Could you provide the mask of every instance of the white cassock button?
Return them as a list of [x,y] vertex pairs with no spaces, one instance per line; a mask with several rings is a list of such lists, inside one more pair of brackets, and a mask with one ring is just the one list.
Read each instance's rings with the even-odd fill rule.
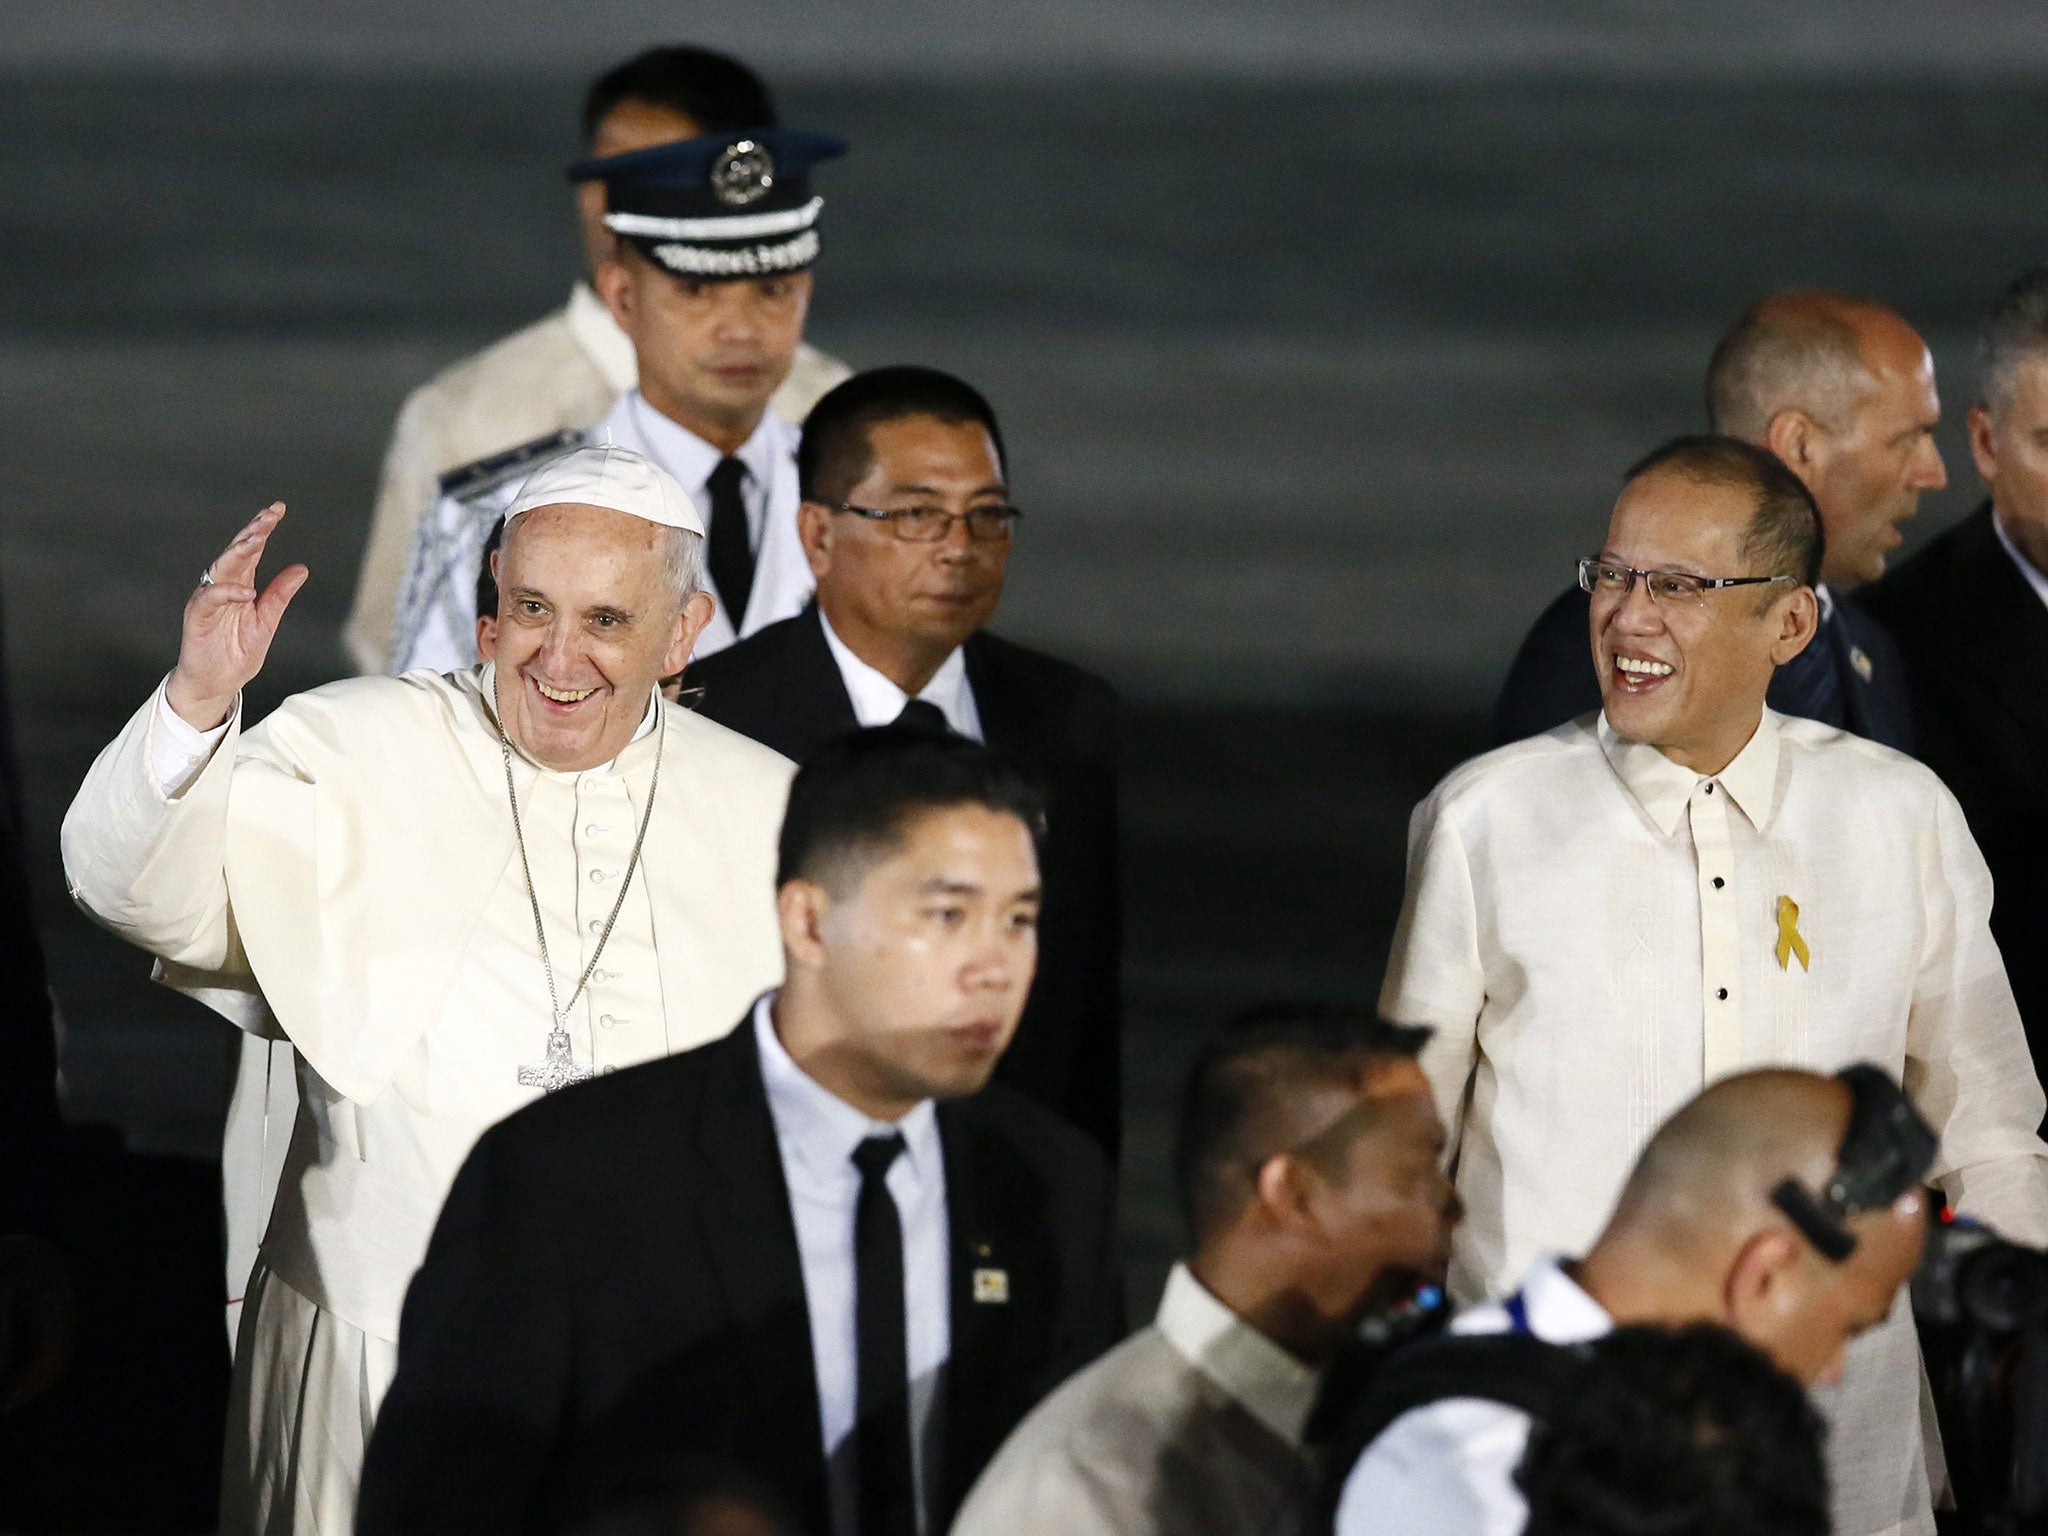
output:
[[590,870],[589,880],[594,884],[602,883],[608,877],[607,872],[597,869]]
[[600,1016],[599,1022],[601,1026],[608,1029],[614,1027],[618,1021],[611,1014],[605,1014]]
[[592,919],[587,926],[587,930],[594,935],[601,933],[604,925],[602,919]]
[[584,829],[585,836],[594,838],[609,830],[607,827],[596,824],[587,824]]
[[590,981],[600,984],[612,979],[615,973],[600,969],[591,973]]

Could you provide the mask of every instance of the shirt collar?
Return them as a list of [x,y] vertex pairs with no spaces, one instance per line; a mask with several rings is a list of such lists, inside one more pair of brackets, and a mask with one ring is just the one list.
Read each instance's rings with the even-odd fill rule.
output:
[[[911,697],[892,680],[857,656],[838,636],[820,606],[818,616],[828,644],[846,686],[858,724],[867,728],[892,723]],[[917,696],[939,708],[952,728],[961,735],[975,736],[965,709],[968,686],[963,647],[955,647]]]
[[631,339],[620,328],[603,302],[586,282],[578,281],[573,288],[564,314],[572,336],[592,360],[607,383],[619,394],[637,384],[637,359]]
[[1601,748],[1611,768],[1656,827],[1666,836],[1673,835],[1695,789],[1712,777],[1758,830],[1768,822],[1775,797],[1779,746],[1777,716],[1765,707],[1750,740],[1720,774],[1706,777],[1673,761],[1653,746],[1620,738],[1602,712],[1597,726]]
[[1999,542],[2022,576],[2044,604],[2048,604],[2048,574],[2035,567],[2013,540],[1994,509],[1992,523]]
[[1613,1330],[1613,1320],[1598,1303],[1564,1271],[1558,1258],[1548,1257],[1538,1262],[1527,1274],[1520,1290],[1530,1330],[1539,1339],[1556,1344],[1577,1344],[1602,1337]]
[[902,1134],[906,1148],[905,1157],[917,1179],[938,1174],[941,1165],[935,1106],[929,1099],[921,1102],[897,1123],[874,1120],[825,1088],[797,1065],[780,1042],[773,1023],[772,1006],[777,993],[771,990],[755,1002],[752,1020],[770,1112],[784,1157],[811,1188],[833,1189],[858,1182],[859,1175],[851,1160],[854,1151],[866,1137]]
[[[631,748],[653,735],[660,718],[661,696],[658,687],[651,692],[646,712],[623,751],[613,759],[581,772],[605,775],[636,765],[627,763],[629,757],[638,758]],[[489,728],[495,736],[500,730],[496,709],[495,662],[485,662],[473,672]],[[576,774],[564,774],[533,761],[515,742],[512,751],[521,760],[543,773],[573,778]]]
[[1320,1379],[1315,1372],[1237,1316],[1202,1285],[1182,1263],[1173,1266],[1154,1325],[1173,1348],[1281,1440],[1298,1448]]
[[[625,407],[652,456],[695,496],[701,495],[710,476],[724,456],[721,450],[657,410],[635,387],[625,398]],[[771,485],[778,460],[794,451],[785,436],[787,430],[773,410],[766,410],[750,435],[734,454],[746,468],[751,485],[761,489]]]

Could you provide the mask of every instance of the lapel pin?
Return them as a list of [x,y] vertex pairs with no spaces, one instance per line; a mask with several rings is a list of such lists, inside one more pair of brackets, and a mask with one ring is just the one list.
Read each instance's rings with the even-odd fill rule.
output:
[[1006,1304],[1009,1299],[1009,1278],[1006,1270],[997,1268],[976,1268],[972,1275],[972,1292],[974,1303],[995,1305]]
[[1778,939],[1774,952],[1781,969],[1789,969],[1790,959],[1796,955],[1804,970],[1810,971],[1810,948],[1798,931],[1796,924],[1800,907],[1788,896],[1779,896],[1777,904]]
[[1859,647],[1852,644],[1849,648],[1849,658],[1853,667],[1865,684],[1872,682],[1874,674],[1874,665],[1870,657]]

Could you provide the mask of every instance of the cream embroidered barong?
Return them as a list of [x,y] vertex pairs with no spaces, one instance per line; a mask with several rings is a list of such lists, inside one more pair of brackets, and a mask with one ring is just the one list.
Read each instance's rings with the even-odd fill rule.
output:
[[[1454,1240],[1450,1288],[1462,1302],[1499,1296],[1545,1252],[1581,1253],[1602,1227],[1625,1176],[1654,1127],[1709,1081],[1750,1066],[1787,1062],[1828,1072],[1867,1059],[1899,1076],[1942,1138],[1933,1176],[1955,1205],[2029,1244],[2048,1240],[2048,1152],[2035,1133],[2045,1106],[1988,920],[1992,883],[1954,799],[1929,770],[1898,753],[1831,728],[1765,711],[1753,739],[1721,775],[1706,780],[1590,716],[1460,766],[1417,808],[1411,825],[1408,891],[1380,1004],[1387,1017],[1436,1029],[1423,1060],[1450,1130],[1466,1217]],[[1843,1387],[1826,1395],[1839,1536],[1932,1531],[1920,1429],[1917,1347],[1905,1309],[1853,1347]],[[1780,897],[1790,897],[1809,959],[1778,959]]]
[[[488,666],[463,675],[354,679],[295,697],[245,733],[238,718],[190,783],[166,795],[152,766],[159,705],[154,697],[96,761],[64,822],[64,861],[74,897],[101,922],[159,957],[159,976],[254,1033],[288,1036],[300,1056],[300,1112],[243,1318],[224,1492],[223,1530],[346,1535],[362,1447],[389,1376],[401,1302],[453,1175],[480,1132],[538,1094],[518,1082],[519,1067],[542,1062],[550,1008],[512,828]],[[602,1071],[697,1045],[718,1035],[781,973],[773,890],[775,846],[792,766],[756,744],[666,703],[615,762],[579,774],[555,773],[515,757],[514,775],[558,983],[566,1001],[617,898],[660,746],[658,798],[642,858],[599,966],[569,1019],[577,1061]],[[592,1178],[631,1177],[631,1169],[591,1169]]]

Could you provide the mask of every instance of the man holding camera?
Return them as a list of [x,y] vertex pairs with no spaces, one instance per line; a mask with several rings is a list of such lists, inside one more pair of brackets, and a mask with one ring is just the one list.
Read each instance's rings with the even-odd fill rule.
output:
[[[1454,1245],[1450,1289],[1463,1301],[1502,1294],[1546,1252],[1583,1250],[1654,1126],[1700,1087],[1752,1066],[1783,1062],[1830,1070],[1864,1059],[1901,1078],[1940,1136],[1929,1176],[1954,1204],[2023,1242],[2048,1240],[2048,1151],[2035,1134],[2045,1107],[1989,921],[1991,882],[1955,800],[1931,773],[1896,751],[1764,707],[1771,675],[1814,639],[1821,523],[1810,492],[1777,457],[1737,439],[1702,437],[1668,443],[1629,472],[1600,552],[1581,563],[1604,710],[1460,767],[1418,808],[1411,831],[1409,889],[1381,1003],[1389,1019],[1435,1027],[1425,1060],[1450,1129],[1468,1218]],[[1920,1375],[1910,1321],[1900,1312],[1854,1353],[1829,1403],[1837,1527],[1846,1536],[1933,1530],[1919,1428]]]

